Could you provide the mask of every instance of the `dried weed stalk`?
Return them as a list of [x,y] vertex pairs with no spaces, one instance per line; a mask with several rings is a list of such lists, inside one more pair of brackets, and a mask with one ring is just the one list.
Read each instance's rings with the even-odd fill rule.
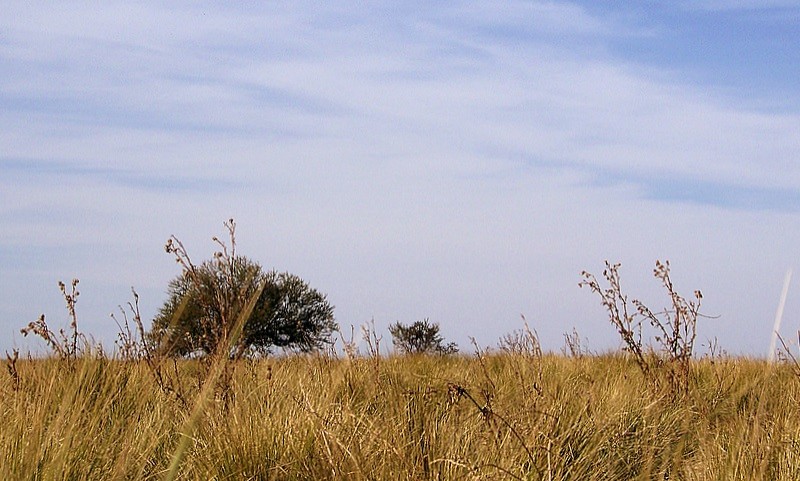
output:
[[358,343],[355,339],[355,328],[351,323],[350,335],[348,340],[342,332],[341,329],[336,329],[342,343],[342,349],[344,353],[347,360],[352,361],[359,357],[359,352]]
[[20,330],[23,336],[33,334],[43,339],[54,354],[60,359],[74,362],[80,355],[88,351],[89,343],[85,335],[79,332],[75,307],[79,294],[77,287],[79,280],[73,278],[69,292],[65,283],[59,281],[58,286],[65,300],[70,322],[68,330],[60,329],[57,333],[51,330],[45,320],[44,313],[35,321],[30,322],[27,327]]
[[[528,445],[525,438],[506,417],[499,413],[492,407],[490,399],[486,399],[485,392],[482,391],[485,401],[484,403],[479,402],[467,388],[460,384],[456,383],[448,383],[448,392],[451,404],[457,404],[460,399],[466,399],[475,407],[486,424],[498,434],[497,439],[501,439],[500,432],[501,427],[507,429],[513,436],[525,452],[528,458],[528,466],[534,469],[538,473],[539,479],[544,479],[544,474],[542,470],[538,465],[536,457],[534,453],[534,449],[546,451],[548,449],[537,446],[533,448]],[[502,471],[518,479],[523,479],[513,474],[509,470],[493,464],[488,466]]]
[[[619,273],[620,264],[612,264],[606,261],[603,276],[609,286],[604,288],[593,274],[584,271],[579,286],[588,288],[599,295],[602,303],[625,345],[624,349],[631,354],[645,376],[658,382],[658,374],[664,372],[662,368],[666,367],[666,373],[671,388],[676,392],[685,393],[688,389],[690,370],[696,336],[697,319],[701,316],[700,309],[703,294],[698,290],[694,290],[694,300],[688,301],[676,291],[670,277],[670,261],[661,262],[656,260],[654,275],[661,283],[667,292],[671,305],[663,310],[657,312],[653,311],[638,300],[631,301],[634,311],[629,308],[628,298],[622,291]],[[643,326],[646,322],[655,330],[654,339],[660,348],[654,349],[643,337]]]
[[[524,325],[523,330],[517,330],[503,336],[500,340],[498,345],[500,350],[510,356],[519,358],[522,362],[513,364],[513,371],[522,389],[529,394],[528,398],[536,400],[542,395],[543,373],[543,353],[537,331],[530,328],[524,315],[521,315]],[[476,354],[483,367],[482,356],[479,349]],[[477,350],[477,345],[473,339],[473,343]],[[484,369],[484,373],[488,378],[488,374]]]
[[582,359],[592,354],[591,353],[584,343],[579,334],[576,328],[573,327],[571,334],[566,332],[563,334],[564,338],[564,345],[562,348],[562,353],[566,356],[578,359]]
[[[213,255],[213,279],[209,287],[209,273],[203,264],[199,266],[193,263],[183,243],[174,235],[167,240],[164,251],[173,255],[175,260],[182,268],[182,276],[189,281],[197,292],[203,292],[196,300],[205,312],[213,312],[214,316],[206,316],[200,319],[200,345],[210,347],[210,354],[240,359],[248,354],[248,345],[238,342],[244,326],[239,320],[245,311],[252,312],[254,306],[265,286],[262,280],[251,296],[247,292],[253,278],[241,281],[241,258],[236,254],[235,222],[232,218],[223,223],[228,232],[229,242],[225,243],[215,236],[211,238],[220,248]],[[179,318],[184,305],[176,311],[173,317],[173,325]]]
[[7,369],[12,379],[12,389],[15,393],[19,390],[20,386],[20,377],[19,373],[17,369],[17,362],[19,357],[19,353],[18,349],[13,349],[10,355],[6,350],[7,363]]
[[[779,355],[782,359],[790,364],[793,373],[800,379],[800,361],[798,361],[797,357],[792,353],[790,348],[784,340],[782,336],[778,335],[778,339],[782,346],[782,350]],[[798,343],[800,343],[800,331],[798,331]]]
[[167,357],[163,351],[152,346],[146,334],[139,307],[139,294],[132,288],[133,301],[127,303],[127,310],[119,306],[122,321],[121,323],[112,312],[111,317],[119,327],[118,338],[115,342],[118,346],[120,358],[124,361],[133,362],[144,362],[160,390],[164,393],[172,396],[184,407],[189,407],[189,401],[181,383],[176,359]]

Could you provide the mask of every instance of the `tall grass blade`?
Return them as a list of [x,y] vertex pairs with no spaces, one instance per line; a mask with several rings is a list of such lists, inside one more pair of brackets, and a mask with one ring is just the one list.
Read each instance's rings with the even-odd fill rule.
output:
[[216,358],[212,369],[195,401],[194,409],[181,430],[181,437],[177,447],[173,454],[169,468],[164,478],[165,481],[173,481],[177,477],[180,467],[193,436],[205,410],[206,406],[212,395],[219,379],[229,361],[231,349],[237,344],[247,320],[250,316],[262,292],[266,286],[266,282],[262,281],[245,306],[239,314],[227,341],[221,344],[215,354]]

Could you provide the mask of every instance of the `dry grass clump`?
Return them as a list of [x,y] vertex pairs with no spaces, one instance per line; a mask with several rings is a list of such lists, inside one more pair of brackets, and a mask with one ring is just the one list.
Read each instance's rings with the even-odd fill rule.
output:
[[[648,381],[634,360],[620,355],[599,355],[576,358],[535,353],[480,353],[476,356],[357,357],[346,361],[323,355],[237,362],[230,367],[229,396],[212,391],[187,435],[186,425],[196,410],[160,389],[145,364],[79,357],[72,369],[59,359],[17,361],[18,387],[11,375],[0,380],[0,479],[165,479],[182,440],[189,438],[186,451],[177,462],[176,479],[370,479],[548,479],[659,479],[707,480],[712,479],[800,479],[800,385],[789,366],[735,358],[693,361],[690,390],[680,398]],[[187,381],[183,391],[192,401],[199,399],[203,386],[194,382],[198,361],[181,361],[177,366]]]

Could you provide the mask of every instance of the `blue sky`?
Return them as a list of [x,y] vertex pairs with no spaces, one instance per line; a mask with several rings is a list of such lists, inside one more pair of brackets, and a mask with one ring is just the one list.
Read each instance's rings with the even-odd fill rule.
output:
[[[797,263],[800,237],[800,1],[706,1],[682,2],[546,2],[354,3],[282,2],[232,7],[192,2],[167,8],[156,2],[104,2],[100,7],[30,3],[7,6],[0,32],[0,349],[36,347],[17,330],[43,313],[57,327],[67,320],[56,282],[80,277],[79,323],[108,345],[116,328],[108,316],[137,289],[146,318],[154,315],[177,268],[162,247],[172,233],[182,239],[196,259],[210,256],[224,219],[237,218],[240,251],[267,267],[292,271],[329,296],[342,327],[373,321],[378,328],[424,318],[440,323],[445,337],[467,347],[469,336],[486,346],[520,326],[523,314],[552,351],[562,347],[562,334],[576,328],[594,350],[616,349],[618,342],[597,299],[577,286],[582,269],[600,273],[605,259],[622,262],[623,283],[631,295],[658,309],[666,301],[651,274],[655,259],[670,259],[677,288],[686,293],[703,289],[706,314],[721,317],[702,321],[698,344],[714,337],[729,352],[764,355],[785,271]],[[789,292],[783,331],[788,337],[800,327],[800,281]]]

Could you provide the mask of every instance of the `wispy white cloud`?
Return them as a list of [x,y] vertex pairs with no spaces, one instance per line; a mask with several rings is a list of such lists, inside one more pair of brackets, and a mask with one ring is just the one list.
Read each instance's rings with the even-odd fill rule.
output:
[[[104,133],[130,144],[133,139],[171,130],[186,132],[186,138],[223,137],[236,140],[260,135],[272,140],[361,133],[385,144],[397,130],[429,135],[445,146],[468,138],[470,143],[498,144],[543,160],[568,157],[605,168],[661,169],[667,172],[716,178],[721,172],[740,182],[773,182],[752,175],[775,169],[750,169],[755,158],[791,169],[785,154],[797,151],[796,115],[777,116],[743,110],[671,80],[652,79],[636,68],[589,60],[564,48],[520,41],[517,49],[509,50],[504,40],[483,35],[471,40],[472,26],[452,21],[459,17],[486,25],[489,32],[507,32],[503,22],[520,22],[534,32],[538,24],[561,31],[603,35],[602,22],[573,4],[516,4],[515,13],[498,14],[485,4],[471,3],[435,14],[450,30],[433,40],[463,49],[463,55],[437,52],[429,37],[409,38],[407,30],[415,33],[412,20],[401,16],[392,30],[378,35],[369,28],[389,23],[357,15],[325,21],[316,30],[299,27],[315,15],[285,15],[275,22],[278,32],[266,33],[272,25],[249,21],[234,29],[241,14],[205,15],[199,10],[142,14],[145,26],[167,17],[154,36],[165,43],[147,47],[146,26],[115,41],[119,48],[109,47],[109,38],[119,34],[105,18],[128,18],[118,10],[73,23],[69,14],[53,19],[52,30],[82,29],[100,37],[80,40],[87,45],[66,54],[71,59],[58,87],[44,78],[42,92],[28,85],[20,96],[8,95],[9,116],[19,117],[20,111],[62,123],[70,119],[63,146],[54,141],[51,150],[74,151],[73,142],[102,138]],[[294,38],[294,55],[261,57],[260,46],[250,42],[239,46],[223,32],[249,31],[252,36],[261,31],[266,46],[271,38]],[[206,60],[184,48],[188,38],[207,42],[206,49],[227,45],[234,53]],[[22,154],[32,142],[17,132],[7,134],[12,153]],[[196,15],[197,28],[189,31],[177,28]],[[171,24],[175,26],[179,40],[166,41]],[[796,182],[796,172],[780,176],[785,182]],[[96,56],[101,55],[100,70],[90,68]],[[449,119],[458,117],[457,128]]]
[[[2,261],[16,272],[1,279],[6,286],[23,280],[28,288],[14,291],[27,307],[39,303],[54,274],[81,275],[116,304],[125,301],[130,283],[151,291],[146,309],[154,310],[173,266],[159,249],[173,232],[204,253],[212,248],[207,239],[231,215],[240,220],[242,249],[268,264],[298,272],[330,294],[343,323],[432,317],[464,341],[469,334],[487,342],[513,327],[522,311],[532,319],[554,319],[540,329],[552,343],[574,324],[588,327],[602,312],[575,288],[577,272],[609,256],[631,264],[632,286],[646,281],[652,260],[670,256],[685,273],[690,288],[714,285],[722,273],[767,284],[792,259],[800,181],[800,111],[760,108],[754,99],[690,82],[674,67],[645,66],[611,52],[608,42],[660,35],[660,26],[613,11],[596,12],[573,2],[516,2],[501,10],[485,2],[400,6],[381,2],[365,6],[287,2],[256,8],[204,5],[183,8],[107,3],[92,11],[52,5],[15,6],[0,21],[0,67],[9,74],[0,81],[0,200],[1,250],[24,253],[24,263],[40,273],[26,279],[21,262]],[[758,317],[771,301],[771,290],[753,295],[751,308],[741,290],[754,282],[728,282],[714,294],[732,302],[711,307]],[[19,307],[0,313],[0,326],[18,325]],[[762,256],[762,242],[776,247]],[[71,259],[58,258],[61,245]],[[765,104],[777,101],[765,90]],[[53,310],[61,304],[54,289]]]

